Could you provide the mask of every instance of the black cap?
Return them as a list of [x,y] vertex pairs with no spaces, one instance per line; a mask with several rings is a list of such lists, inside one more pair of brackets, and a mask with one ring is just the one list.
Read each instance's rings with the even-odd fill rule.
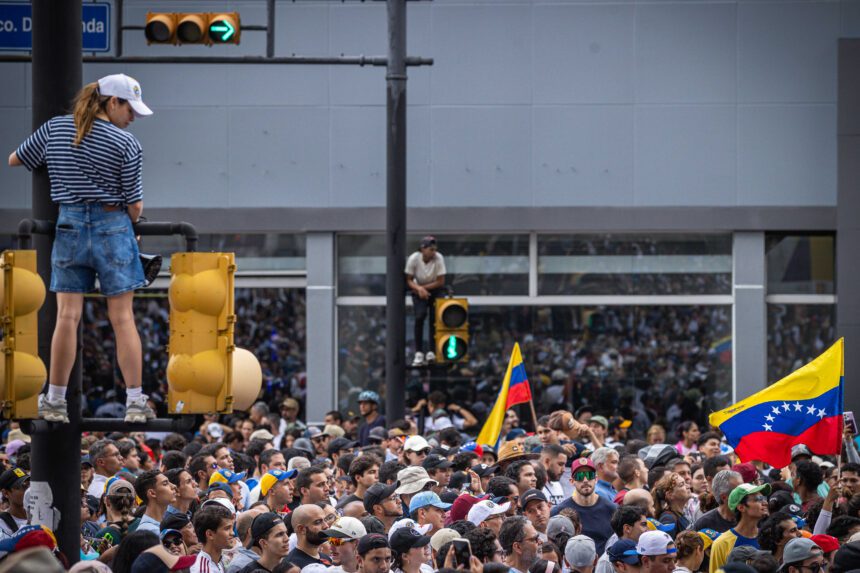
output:
[[536,489],[530,489],[520,496],[520,505],[522,510],[525,510],[529,502],[536,501],[542,501],[547,502],[545,495],[540,491]]
[[422,238],[420,242],[420,248],[425,248],[436,245],[436,238],[431,235],[427,235]]
[[487,477],[497,472],[499,468],[498,464],[491,465],[483,464],[483,463],[472,466],[471,470],[475,472],[479,477]]
[[185,527],[190,523],[189,517],[183,513],[167,513],[160,522],[159,527],[162,531],[167,529],[180,530]]
[[338,437],[333,440],[329,443],[327,447],[327,451],[329,455],[336,453],[342,450],[346,450],[351,449],[358,445],[358,442],[350,440],[344,437]]
[[357,549],[358,554],[362,556],[366,555],[370,551],[381,548],[390,548],[389,541],[385,535],[376,533],[370,533],[361,538],[358,544]]
[[430,454],[423,460],[422,465],[426,470],[445,469],[450,468],[453,464],[445,457],[438,454]]
[[383,523],[377,518],[373,516],[366,516],[359,519],[364,526],[367,533],[374,533],[385,534],[385,527]]
[[430,543],[431,536],[423,535],[415,529],[410,527],[400,527],[392,535],[390,541],[391,549],[402,554],[407,552],[411,549],[425,546]]
[[258,546],[259,540],[264,539],[270,530],[279,524],[284,524],[283,519],[275,513],[271,512],[263,513],[254,518],[251,526],[252,542],[253,545]]
[[834,567],[842,571],[848,571],[860,569],[860,542],[851,542],[844,545],[834,553],[833,563]]
[[366,490],[363,501],[365,509],[371,514],[374,505],[380,504],[386,499],[392,496],[400,485],[399,480],[393,484],[389,486],[378,482],[374,484]]
[[221,482],[216,482],[209,486],[207,490],[207,495],[215,491],[222,491],[226,493],[232,497],[233,493],[232,490],[228,484]]
[[17,467],[4,471],[0,476],[0,489],[11,489],[19,486],[25,483],[31,477],[22,469]]

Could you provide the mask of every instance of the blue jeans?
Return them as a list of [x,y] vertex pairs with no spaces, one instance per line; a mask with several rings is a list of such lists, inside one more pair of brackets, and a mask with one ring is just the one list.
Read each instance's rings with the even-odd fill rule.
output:
[[61,204],[52,253],[52,274],[50,290],[54,292],[81,293],[95,292],[95,279],[99,281],[99,291],[105,296],[115,296],[145,286],[145,278],[130,218],[124,210],[107,211],[101,203],[83,203],[79,204]]

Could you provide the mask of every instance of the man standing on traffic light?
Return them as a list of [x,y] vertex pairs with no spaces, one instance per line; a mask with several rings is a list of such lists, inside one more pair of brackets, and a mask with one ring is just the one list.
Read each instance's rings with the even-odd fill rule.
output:
[[415,323],[414,328],[414,334],[416,353],[411,366],[420,366],[435,361],[435,355],[432,349],[425,353],[424,336],[424,323],[429,314],[429,345],[433,346],[435,335],[435,300],[442,294],[445,283],[446,268],[443,255],[437,251],[436,239],[432,236],[425,236],[420,243],[419,251],[412,253],[407,260],[405,270],[407,287],[411,290]]
[[68,423],[66,389],[77,354],[77,335],[85,294],[96,291],[95,282],[98,277],[100,293],[107,298],[108,315],[116,336],[117,361],[127,389],[126,422],[141,423],[155,416],[142,392],[142,350],[132,308],[134,290],[144,286],[146,282],[132,225],[138,221],[142,211],[142,148],[137,139],[125,130],[138,117],[151,115],[152,111],[142,101],[140,83],[124,74],[114,74],[84,86],[75,99],[72,114],[54,117],[43,125],[8,157],[9,166],[25,165],[30,171],[46,166],[50,177],[52,201],[60,205],[51,260],[51,291],[57,293],[57,318],[52,342],[48,393],[39,398],[38,414],[47,421]]

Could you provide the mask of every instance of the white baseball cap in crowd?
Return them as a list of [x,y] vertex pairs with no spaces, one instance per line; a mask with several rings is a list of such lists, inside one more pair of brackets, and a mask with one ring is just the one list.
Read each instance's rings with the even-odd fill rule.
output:
[[504,514],[510,507],[510,502],[506,502],[502,504],[497,504],[490,500],[482,500],[471,507],[467,516],[467,520],[477,526],[490,517],[494,515]]
[[323,531],[323,534],[330,536],[328,537],[350,540],[357,540],[367,535],[366,527],[358,519],[346,516],[337,519],[328,529]]
[[646,531],[639,538],[636,549],[637,554],[643,556],[654,556],[672,554],[676,552],[675,548],[669,548],[668,546],[674,544],[672,537],[664,531],[657,530],[655,531]]
[[137,116],[148,116],[154,113],[142,100],[142,90],[138,81],[124,74],[114,74],[98,79],[100,96],[114,96],[128,101],[134,112]]
[[427,524],[420,526],[412,519],[407,518],[396,521],[391,527],[388,534],[389,541],[391,540],[395,532],[399,529],[405,527],[414,529],[420,533],[420,535],[426,535],[432,527],[432,524]]
[[405,441],[404,446],[404,450],[418,452],[425,450],[430,450],[431,446],[424,437],[415,435],[417,436],[411,436]]

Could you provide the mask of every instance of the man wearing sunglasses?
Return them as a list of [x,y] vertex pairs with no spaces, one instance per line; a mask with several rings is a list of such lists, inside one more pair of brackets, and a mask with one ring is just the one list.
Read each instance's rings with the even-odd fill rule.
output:
[[330,568],[330,573],[356,573],[358,569],[358,562],[357,545],[359,540],[367,534],[366,529],[359,519],[348,517],[341,517],[328,529],[322,533],[328,535],[331,548],[331,557],[335,567]]
[[617,505],[598,495],[595,490],[597,478],[595,467],[591,460],[583,457],[574,461],[571,467],[571,481],[574,487],[573,495],[552,509],[551,515],[556,515],[566,508],[572,508],[579,514],[583,527],[582,533],[594,540],[598,555],[603,554],[606,542],[613,534],[611,519]]
[[733,489],[728,498],[728,508],[734,512],[737,522],[735,526],[722,533],[714,542],[711,549],[710,566],[710,572],[714,573],[726,564],[730,552],[736,547],[747,545],[759,549],[758,537],[759,533],[759,521],[768,515],[768,507],[767,498],[771,490],[770,484],[756,485],[743,483]]
[[790,540],[786,545],[783,554],[783,564],[779,571],[782,573],[821,573],[827,571],[828,565],[821,548],[814,542],[810,539],[801,537]]

